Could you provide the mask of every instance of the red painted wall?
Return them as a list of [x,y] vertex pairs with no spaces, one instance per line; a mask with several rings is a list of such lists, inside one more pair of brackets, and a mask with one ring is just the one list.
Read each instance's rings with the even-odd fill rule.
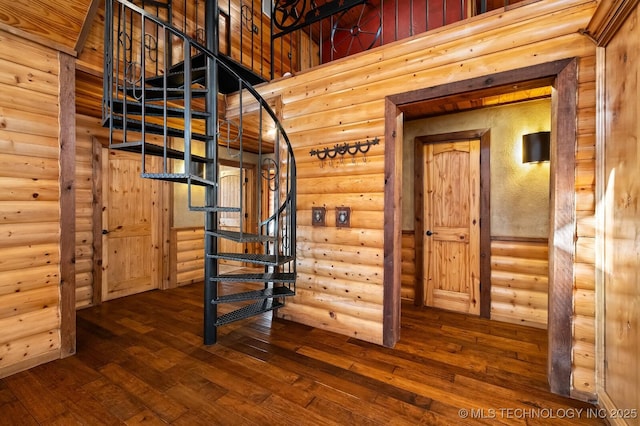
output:
[[[380,36],[373,46],[378,46],[402,39],[467,18],[466,13],[468,0],[405,0],[387,1],[381,0],[383,4],[372,9],[351,27],[345,23],[338,21],[338,29],[333,39],[334,50],[332,55],[332,44],[330,38],[323,43],[323,54],[322,61],[326,62],[360,52],[367,49],[374,40],[373,34],[377,32],[380,22],[379,13],[382,17],[382,26]],[[361,6],[355,6],[359,11]]]

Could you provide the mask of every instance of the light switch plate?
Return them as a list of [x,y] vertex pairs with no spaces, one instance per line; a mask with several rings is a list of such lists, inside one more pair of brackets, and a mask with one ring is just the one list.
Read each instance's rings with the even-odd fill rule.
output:
[[325,207],[312,207],[312,225],[315,226],[325,226],[326,216],[326,211]]
[[350,227],[351,211],[350,207],[336,207],[336,227],[343,227],[347,228]]

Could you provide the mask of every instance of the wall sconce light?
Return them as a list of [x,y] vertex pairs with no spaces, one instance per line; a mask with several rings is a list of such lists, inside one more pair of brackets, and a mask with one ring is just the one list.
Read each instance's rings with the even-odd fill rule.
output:
[[550,132],[548,131],[539,132],[523,135],[523,163],[549,161],[550,159]]

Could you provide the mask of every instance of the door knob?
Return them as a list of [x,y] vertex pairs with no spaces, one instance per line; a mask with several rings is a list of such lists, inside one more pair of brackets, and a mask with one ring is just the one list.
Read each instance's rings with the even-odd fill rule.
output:
[[428,230],[426,232],[427,237],[428,236],[430,236],[434,234],[432,231]]

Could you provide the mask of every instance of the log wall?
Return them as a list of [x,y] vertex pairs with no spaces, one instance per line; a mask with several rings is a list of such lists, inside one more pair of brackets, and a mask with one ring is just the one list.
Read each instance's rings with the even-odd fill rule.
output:
[[415,246],[415,233],[412,231],[403,231],[402,238],[402,250],[401,283],[401,297],[406,300],[415,301],[416,271]]
[[170,257],[170,288],[204,281],[204,227],[181,227],[181,228],[171,228]]
[[[575,333],[592,333],[594,316],[593,283],[593,236],[587,225],[593,216],[593,157],[595,110],[594,71],[595,45],[578,31],[587,25],[596,5],[593,1],[574,0],[563,2],[544,0],[502,12],[494,12],[310,70],[288,79],[272,82],[259,89],[265,96],[282,95],[284,126],[293,143],[298,165],[298,252],[299,292],[281,313],[285,318],[378,343],[382,343],[383,279],[382,259],[384,223],[384,148],[385,96],[572,57],[579,57],[578,131],[576,183],[577,215],[579,219],[576,247],[576,267],[574,325],[585,324],[584,330],[575,329]],[[346,142],[362,141],[379,137],[381,144],[368,151],[365,163],[362,156],[324,164],[309,155],[309,150]],[[325,206],[330,213],[337,206],[349,206],[352,210],[352,228],[336,229],[330,219],[326,228],[311,227],[310,218],[312,206]],[[573,389],[592,393],[595,380],[594,369],[574,366]],[[593,350],[593,345],[585,339],[587,350]]]
[[491,244],[491,319],[541,328],[547,328],[548,288],[548,242],[522,239],[514,240],[494,240]]
[[76,120],[77,131],[76,140],[76,260],[76,309],[94,305],[94,183],[93,153],[95,140],[93,128],[97,123],[89,117],[77,115]]
[[61,352],[61,295],[60,208],[60,128],[58,118],[60,61],[56,51],[0,31],[0,377],[59,357]]
[[595,269],[595,168],[596,96],[595,92],[596,78],[596,56],[587,56],[580,61],[578,70],[579,90],[577,95],[578,121],[578,142],[576,148],[576,174],[575,189],[576,217],[575,246],[574,297],[572,373],[573,385],[576,397],[587,398],[596,393],[595,366],[595,330],[596,326]]

